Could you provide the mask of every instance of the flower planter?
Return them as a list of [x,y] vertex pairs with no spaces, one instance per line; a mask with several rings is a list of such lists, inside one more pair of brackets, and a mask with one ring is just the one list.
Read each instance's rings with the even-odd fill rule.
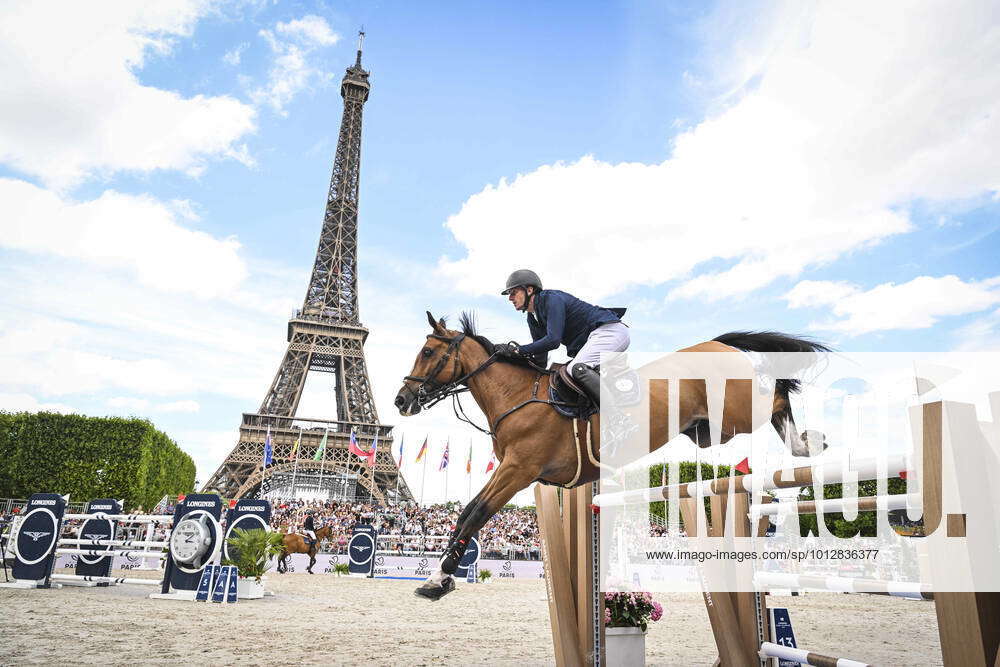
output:
[[606,660],[608,667],[640,667],[645,665],[645,632],[637,627],[607,627],[605,631],[606,653]]
[[259,582],[253,578],[249,578],[239,577],[237,583],[237,589],[238,599],[242,600],[247,599],[260,599],[264,597],[264,578]]

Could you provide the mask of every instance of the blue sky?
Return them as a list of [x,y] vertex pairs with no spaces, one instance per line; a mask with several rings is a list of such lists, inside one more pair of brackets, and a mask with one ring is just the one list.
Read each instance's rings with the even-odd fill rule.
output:
[[[257,409],[284,350],[285,321],[302,300],[317,241],[341,112],[338,80],[353,60],[358,26],[367,28],[364,60],[374,88],[365,110],[361,197],[361,316],[372,332],[367,351],[381,419],[406,434],[410,485],[419,486],[420,470],[411,464],[418,441],[431,432],[433,462],[447,437],[458,443],[448,488],[466,493],[465,447],[474,442],[475,488],[488,457],[488,443],[454,421],[446,406],[404,422],[391,408],[392,399],[423,337],[425,308],[443,316],[476,309],[485,332],[498,340],[527,338],[524,325],[496,291],[510,269],[531,265],[552,285],[605,305],[628,305],[637,360],[739,328],[770,328],[813,335],[848,351],[996,350],[1000,345],[1000,271],[997,266],[1000,121],[1000,47],[991,3],[880,3],[544,3],[497,4],[373,2],[221,2],[169,0],[152,8],[125,3],[67,7],[59,26],[35,3],[9,3],[0,10],[0,52],[10,74],[0,98],[0,408],[146,416],[195,457],[204,480],[235,444],[240,413]],[[311,379],[299,414],[328,417],[333,407],[322,377]],[[443,496],[443,476],[430,471],[427,499]]]

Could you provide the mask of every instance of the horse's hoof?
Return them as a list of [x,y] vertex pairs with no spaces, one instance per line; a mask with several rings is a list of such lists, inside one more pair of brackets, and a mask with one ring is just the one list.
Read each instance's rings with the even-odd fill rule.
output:
[[447,577],[439,584],[430,582],[426,582],[415,590],[415,596],[426,598],[432,601],[436,601],[451,591],[455,590],[455,585],[453,577]]

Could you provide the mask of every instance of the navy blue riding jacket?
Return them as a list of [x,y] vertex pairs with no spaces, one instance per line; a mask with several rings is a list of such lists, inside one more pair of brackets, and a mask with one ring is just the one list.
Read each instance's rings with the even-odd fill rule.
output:
[[574,358],[582,348],[591,332],[601,325],[613,322],[619,322],[625,312],[625,308],[606,308],[592,305],[562,291],[556,290],[542,290],[534,296],[534,313],[528,313],[527,320],[533,342],[519,347],[522,353],[529,356],[554,350],[561,344],[565,344],[569,355]]

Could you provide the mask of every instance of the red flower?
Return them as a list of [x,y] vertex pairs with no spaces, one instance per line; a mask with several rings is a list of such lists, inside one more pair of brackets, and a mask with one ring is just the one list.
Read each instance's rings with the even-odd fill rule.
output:
[[593,513],[593,514],[598,515],[600,514],[600,506],[591,503],[590,508]]

